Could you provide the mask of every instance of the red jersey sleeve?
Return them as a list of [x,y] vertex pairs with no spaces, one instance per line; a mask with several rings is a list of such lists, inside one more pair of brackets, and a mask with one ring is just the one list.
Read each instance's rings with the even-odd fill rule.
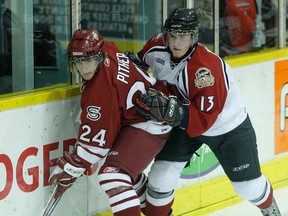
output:
[[143,48],[138,54],[138,55],[140,54],[139,58],[140,58],[143,63],[147,65],[146,61],[145,60],[145,56],[153,47],[153,49],[157,49],[158,46],[161,47],[165,46],[163,42],[162,35],[161,31],[160,33],[158,33],[151,37],[146,43]]

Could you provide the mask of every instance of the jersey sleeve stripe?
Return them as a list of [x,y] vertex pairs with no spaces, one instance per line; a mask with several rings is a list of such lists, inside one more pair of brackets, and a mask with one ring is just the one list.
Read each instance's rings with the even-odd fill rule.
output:
[[183,87],[185,91],[185,95],[187,95],[189,97],[188,81],[188,76],[187,69],[188,71],[187,66],[189,64],[186,64],[185,68],[183,70],[182,75],[183,83]]
[[84,160],[90,163],[90,164],[94,164],[98,162],[100,162],[98,161],[104,157],[102,156],[98,156],[88,151],[86,151],[88,150],[82,147],[83,146],[78,145],[77,148],[77,155]]
[[179,86],[177,86],[178,89],[182,96],[187,99],[188,96],[189,98],[189,87],[188,80],[187,65],[186,65],[184,69],[180,72],[177,78],[177,83],[178,81]]
[[228,92],[229,88],[229,79],[227,73],[226,69],[227,71],[226,64],[223,59],[221,59],[222,65],[222,70],[224,74],[225,81],[225,85]]
[[82,146],[83,148],[87,149],[91,152],[95,154],[102,155],[100,156],[105,157],[109,151],[111,149],[106,149],[97,147],[84,144],[78,141],[78,145]]
[[218,58],[219,58],[220,62],[221,61],[223,76],[224,74],[223,78],[224,76],[225,85],[228,92],[229,89],[229,79],[226,71],[227,69],[225,61],[220,57],[218,56],[217,55],[206,48],[207,51]]

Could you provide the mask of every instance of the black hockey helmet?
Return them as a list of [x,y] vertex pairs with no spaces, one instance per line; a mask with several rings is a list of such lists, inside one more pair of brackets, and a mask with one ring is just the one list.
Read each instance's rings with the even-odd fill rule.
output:
[[165,22],[164,27],[164,38],[167,34],[167,32],[170,32],[178,34],[182,34],[191,33],[191,37],[194,43],[198,41],[198,33],[200,25],[200,23],[196,12],[194,8],[175,8],[169,15]]
[[165,31],[169,32],[182,33],[188,33],[199,30],[200,24],[198,17],[194,8],[188,9],[190,8],[175,8],[170,14],[166,20],[164,26]]

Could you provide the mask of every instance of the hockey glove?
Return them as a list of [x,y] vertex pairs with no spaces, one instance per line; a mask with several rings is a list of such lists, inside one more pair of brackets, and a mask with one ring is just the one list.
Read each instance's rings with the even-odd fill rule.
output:
[[64,155],[58,158],[56,167],[53,171],[49,179],[49,184],[51,185],[54,183],[58,183],[58,188],[55,194],[54,198],[56,199],[61,196],[62,196],[65,191],[69,188],[71,187],[78,177],[82,176],[85,170],[86,170],[84,166],[81,162],[81,161],[77,155],[70,154],[69,152],[64,152]]
[[147,71],[149,67],[143,64],[141,60],[140,59],[137,54],[136,54],[132,51],[125,51],[125,54],[131,61],[142,69],[146,71]]
[[154,89],[150,88],[148,91],[148,94],[142,94],[137,98],[136,99],[135,107],[141,115],[147,119],[148,120],[154,120],[158,122],[165,122],[173,127],[180,125],[184,116],[184,110],[181,104],[178,100],[177,97],[173,96],[166,97],[163,93]]

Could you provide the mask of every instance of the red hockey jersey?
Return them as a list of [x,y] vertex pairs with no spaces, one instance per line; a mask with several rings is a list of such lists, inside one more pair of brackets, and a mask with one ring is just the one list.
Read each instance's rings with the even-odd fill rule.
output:
[[158,33],[149,40],[143,48],[141,59],[145,64],[149,65],[155,78],[162,81],[168,85],[176,87],[183,97],[183,101],[188,104],[189,114],[188,125],[186,129],[187,133],[192,137],[201,135],[212,136],[220,135],[230,131],[236,127],[245,120],[247,113],[238,88],[233,76],[231,69],[222,59],[210,51],[204,45],[199,44],[191,50],[191,51],[179,64],[175,65],[170,61],[171,55],[168,49],[164,44],[162,38],[162,33]]
[[82,87],[81,106],[82,111],[81,116],[81,124],[79,129],[78,140],[76,147],[77,154],[82,160],[88,166],[97,162],[102,158],[106,156],[109,150],[115,141],[122,126],[129,125],[141,122],[147,122],[144,118],[140,116],[135,108],[133,103],[136,97],[142,93],[146,93],[146,89],[154,85],[157,81],[146,72],[137,67],[130,61],[128,57],[119,51],[114,44],[105,41],[103,49],[107,56],[97,72],[91,80],[84,82]]

